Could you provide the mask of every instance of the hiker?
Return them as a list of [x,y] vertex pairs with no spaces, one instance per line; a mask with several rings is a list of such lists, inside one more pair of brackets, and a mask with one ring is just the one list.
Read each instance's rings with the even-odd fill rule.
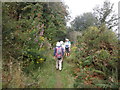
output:
[[56,60],[57,58],[56,63],[56,69],[59,69],[61,72],[62,68],[62,64],[64,52],[64,49],[61,47],[60,42],[57,42],[56,46],[54,50],[54,56]]
[[66,56],[69,56],[70,55],[70,51],[71,43],[69,40],[70,39],[65,39],[65,48]]
[[65,46],[63,41],[60,41],[60,44],[61,46],[64,50],[65,53]]

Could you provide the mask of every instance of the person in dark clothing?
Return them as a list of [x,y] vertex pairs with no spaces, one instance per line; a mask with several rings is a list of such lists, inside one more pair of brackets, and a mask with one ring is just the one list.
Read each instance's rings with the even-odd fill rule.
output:
[[56,46],[54,50],[54,55],[56,62],[56,69],[62,70],[62,64],[64,53],[64,48],[61,47],[60,42],[57,42]]

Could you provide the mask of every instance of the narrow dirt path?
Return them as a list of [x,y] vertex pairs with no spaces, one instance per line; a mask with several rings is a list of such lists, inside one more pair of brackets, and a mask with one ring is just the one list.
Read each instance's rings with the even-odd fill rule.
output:
[[40,83],[39,83],[42,89],[43,88],[74,88],[74,77],[72,75],[71,71],[73,66],[72,64],[67,62],[66,60],[64,61],[63,62],[63,67],[62,71],[56,70],[55,65],[56,64],[54,59],[52,55],[50,53],[49,58],[49,60],[45,62],[42,68],[43,69],[41,69],[38,71],[39,75],[39,79]]
[[71,70],[72,65],[66,61],[63,62],[63,67],[62,71],[56,70],[55,74],[56,72],[55,77],[56,75],[56,81],[55,88],[73,88],[74,80],[74,79],[70,73],[72,72],[70,72]]
[[54,87],[57,88],[63,88],[62,81],[61,82],[62,78],[60,75],[60,71],[56,71],[56,83]]

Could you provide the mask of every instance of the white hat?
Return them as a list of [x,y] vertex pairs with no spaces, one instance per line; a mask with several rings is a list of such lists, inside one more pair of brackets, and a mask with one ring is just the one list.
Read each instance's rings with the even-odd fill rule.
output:
[[63,43],[63,41],[60,41],[61,46]]
[[60,46],[60,42],[57,42],[56,46]]
[[70,40],[66,38],[66,41],[68,41]]

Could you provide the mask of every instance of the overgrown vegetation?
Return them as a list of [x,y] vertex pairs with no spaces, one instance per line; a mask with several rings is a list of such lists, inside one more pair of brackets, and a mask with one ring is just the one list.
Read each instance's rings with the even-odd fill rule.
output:
[[[80,71],[76,72],[75,75],[77,77],[76,80],[75,87],[82,88],[89,87],[97,88],[95,87],[108,88],[118,88],[118,72],[117,68],[118,64],[118,41],[116,36],[115,33],[110,30],[108,30],[105,26],[101,26],[99,29],[96,27],[90,27],[85,31],[81,37],[78,37],[77,47],[75,51],[76,54],[75,55],[76,58],[74,58],[73,62],[76,63],[77,67]],[[83,84],[85,85],[82,85]]]
[[117,23],[118,18],[117,18],[115,13],[113,13],[113,7],[114,5],[108,1],[105,1],[102,7],[97,6],[99,7],[94,8],[94,10],[93,14],[91,13],[85,13],[82,15],[78,16],[72,21],[72,25],[70,29],[70,32],[76,31],[80,31],[81,35],[79,33],[79,37],[76,33],[77,39],[77,41],[75,45],[72,50],[72,52],[70,58],[72,62],[76,64],[75,68],[73,75],[74,75],[76,79],[75,82],[74,87],[79,88],[117,88],[119,87],[118,76],[118,52],[119,48],[118,44],[118,40],[117,36],[115,32],[113,32],[113,27],[117,26],[118,22]]
[[[14,81],[14,77],[18,78],[16,77],[18,76],[11,76],[15,73],[8,73],[16,71],[13,69],[20,66],[20,71],[21,73],[25,73],[28,75],[31,71],[29,70],[35,70],[39,68],[45,62],[43,61],[49,60],[46,56],[50,50],[54,45],[57,40],[59,40],[64,39],[64,38],[66,35],[66,22],[68,14],[68,10],[67,12],[66,7],[62,2],[32,2],[34,3],[28,2],[5,2],[3,3],[2,4],[2,14],[3,34],[3,77],[6,77],[4,78],[3,79],[3,87],[13,87],[15,86],[10,86],[14,83],[15,85],[16,81],[20,85],[14,87],[20,87],[22,86],[20,84],[20,83],[15,80]],[[19,79],[20,77],[21,81],[24,75],[22,76],[19,75]],[[5,79],[9,79],[8,80],[9,81],[4,82]],[[26,87],[25,85],[27,83],[24,83],[24,84],[22,87]],[[10,79],[7,78],[11,77],[11,79]],[[26,80],[29,80],[26,78],[25,76]],[[11,82],[12,80],[13,82],[13,83]],[[13,66],[15,65],[16,67]]]
[[[2,84],[3,88],[61,88],[74,88],[72,87],[79,88],[119,88],[118,77],[118,50],[120,49],[118,46],[118,40],[117,35],[113,32],[112,27],[117,25],[117,21],[116,15],[113,15],[112,12],[113,5],[109,2],[105,2],[102,8],[97,8],[94,12],[94,14],[90,12],[77,17],[73,21],[71,27],[67,28],[66,26],[66,22],[68,19],[69,13],[67,10],[67,6],[62,2],[5,2],[2,5],[2,34],[3,44],[2,42],[3,49],[2,47],[3,54],[2,58],[3,62],[2,75]],[[53,47],[55,47],[57,41],[63,40],[68,36],[72,44],[71,48],[70,57],[64,57],[63,66],[63,70],[60,72],[55,70],[55,61],[53,57]],[[110,19],[107,21],[108,16]],[[113,20],[116,23],[112,23]]]

